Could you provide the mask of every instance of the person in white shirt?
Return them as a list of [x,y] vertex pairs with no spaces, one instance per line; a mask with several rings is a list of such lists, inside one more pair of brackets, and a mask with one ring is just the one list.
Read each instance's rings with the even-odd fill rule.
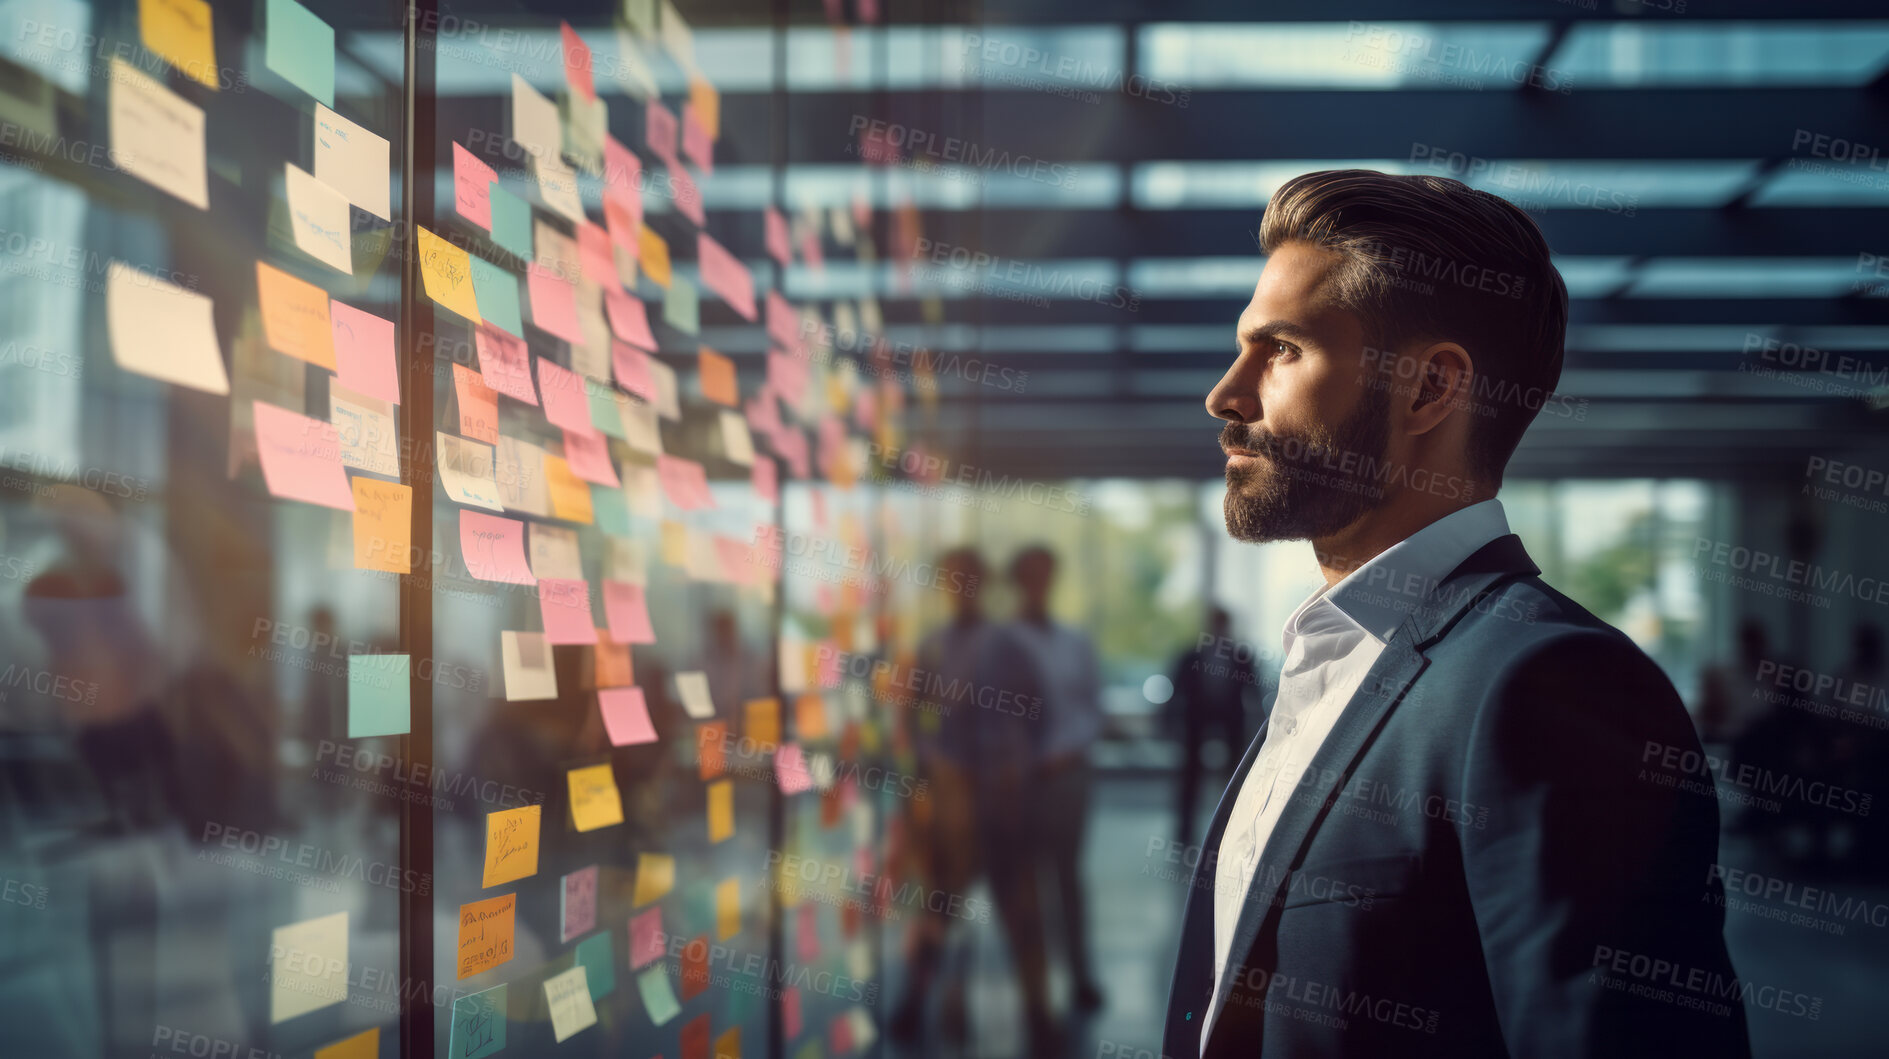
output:
[[1739,984],[1722,937],[1723,891],[1715,873],[1718,809],[1693,726],[1669,680],[1629,639],[1542,582],[1495,497],[1510,456],[1539,410],[1567,406],[1557,394],[1567,316],[1567,293],[1538,228],[1514,205],[1450,179],[1349,170],[1311,173],[1288,182],[1269,201],[1260,235],[1267,262],[1237,328],[1237,356],[1205,404],[1224,424],[1227,531],[1241,541],[1311,540],[1325,583],[1287,619],[1277,697],[1214,815],[1188,898],[1163,1039],[1166,1056],[1529,1056],[1749,1055]]

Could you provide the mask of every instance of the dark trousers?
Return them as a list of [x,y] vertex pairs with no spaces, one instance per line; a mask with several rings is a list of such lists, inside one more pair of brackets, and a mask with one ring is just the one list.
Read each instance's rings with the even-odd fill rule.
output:
[[1084,755],[1051,766],[1042,777],[1039,834],[1040,869],[1058,906],[1057,914],[1072,981],[1078,986],[1094,982],[1087,926],[1086,888],[1081,875],[1081,858],[1090,806],[1094,770]]

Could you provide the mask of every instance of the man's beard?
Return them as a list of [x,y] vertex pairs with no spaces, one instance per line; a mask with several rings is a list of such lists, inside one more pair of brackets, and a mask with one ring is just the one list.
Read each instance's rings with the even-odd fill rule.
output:
[[1381,482],[1389,436],[1388,416],[1390,393],[1370,388],[1351,415],[1333,431],[1318,429],[1299,436],[1252,431],[1246,424],[1230,423],[1222,430],[1221,445],[1228,449],[1246,449],[1258,457],[1243,465],[1228,464],[1225,473],[1228,487],[1223,506],[1228,533],[1236,539],[1253,543],[1322,538],[1338,532],[1381,505],[1387,496]]

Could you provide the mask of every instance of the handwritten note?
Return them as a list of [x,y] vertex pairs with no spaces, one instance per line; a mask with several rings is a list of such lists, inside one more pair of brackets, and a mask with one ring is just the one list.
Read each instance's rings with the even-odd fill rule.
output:
[[598,691],[600,711],[611,743],[616,746],[637,745],[656,741],[657,736],[650,718],[643,690],[639,687],[602,689]]
[[354,561],[356,569],[375,570],[401,574],[410,573],[410,547],[412,503],[412,488],[406,485],[357,475],[351,481],[355,507],[353,526]]
[[264,62],[267,67],[323,104],[332,107],[334,103],[335,77],[335,40],[333,28],[295,0],[267,0],[265,25],[266,33]]
[[602,433],[594,432],[587,434],[565,431],[565,459],[573,474],[585,481],[598,485],[614,488],[620,485],[618,476],[610,458],[606,439]]
[[698,256],[703,284],[719,295],[742,317],[751,322],[757,320],[754,283],[750,271],[731,253],[706,233],[698,233]]
[[643,971],[637,976],[638,990],[646,1011],[654,1025],[661,1026],[672,1020],[681,1010],[666,968],[660,965]]
[[139,0],[140,34],[145,47],[166,60],[180,72],[214,91],[219,89],[210,6],[207,0]]
[[315,259],[346,274],[353,275],[349,206],[347,199],[338,191],[291,163],[285,165],[285,191],[291,231],[298,248]]
[[271,348],[330,370],[336,369],[336,362],[329,296],[323,289],[264,263],[257,262],[259,307],[266,341]]
[[339,437],[341,461],[345,466],[397,478],[400,474],[397,426],[392,414],[393,406],[384,401],[356,393],[335,382],[329,386],[330,419]]
[[348,913],[344,911],[273,929],[270,948],[270,1020],[272,1024],[347,1000],[349,984],[348,966]]
[[526,564],[524,546],[524,524],[517,520],[484,514],[476,511],[462,510],[459,515],[460,537],[463,558],[469,573],[479,580],[518,584],[534,584],[536,579]]
[[120,57],[111,57],[108,97],[109,159],[121,170],[200,209],[208,209],[207,172],[204,111]]
[[487,888],[537,874],[540,838],[541,806],[534,804],[487,814],[485,857],[481,885]]
[[585,217],[575,171],[554,152],[529,156],[527,163],[544,206],[574,223],[581,223]]
[[558,693],[550,649],[542,633],[501,631],[501,651],[506,700],[511,701],[528,701],[555,698]]
[[211,298],[114,260],[107,271],[107,323],[113,359],[121,368],[171,383],[218,394],[229,394],[229,381],[214,328],[214,308]]
[[457,951],[457,979],[464,979],[510,961],[513,953],[516,894],[506,894],[460,906]]
[[456,998],[453,1003],[453,1014],[448,1053],[454,1059],[483,1059],[503,1050],[506,1044],[508,985],[502,984],[491,989]]
[[638,251],[643,272],[655,283],[666,288],[671,286],[673,278],[669,249],[666,241],[645,223],[638,227]]
[[547,642],[554,644],[587,644],[596,642],[596,630],[592,621],[588,582],[580,579],[539,579],[538,593]]
[[314,177],[339,192],[352,204],[383,220],[390,220],[390,146],[388,140],[337,114],[325,106],[316,104]]
[[470,255],[465,251],[423,227],[419,227],[417,242],[424,288],[428,297],[441,306],[476,324],[482,321],[471,276]]
[[570,770],[567,774],[575,829],[584,832],[621,824],[623,820],[621,799],[615,780],[612,766],[607,763]]
[[484,321],[475,332],[475,345],[478,352],[481,372],[486,384],[498,392],[535,406],[539,401],[532,381],[527,346],[522,338],[504,332]]
[[495,511],[504,511],[496,481],[493,447],[488,444],[442,432],[435,432],[441,485],[449,497],[457,502]]
[[595,928],[599,873],[599,868],[593,865],[562,876],[560,907],[561,941],[566,942]]
[[396,331],[394,322],[352,307],[338,301],[331,301],[329,306],[333,347],[339,383],[348,389],[394,404],[400,403],[399,381],[395,357]]
[[265,484],[275,497],[309,502],[352,512],[356,506],[340,457],[340,440],[331,424],[256,400],[253,404],[256,437]]
[[453,369],[461,435],[495,445],[498,438],[497,392],[487,385],[479,373],[461,364],[454,364]]

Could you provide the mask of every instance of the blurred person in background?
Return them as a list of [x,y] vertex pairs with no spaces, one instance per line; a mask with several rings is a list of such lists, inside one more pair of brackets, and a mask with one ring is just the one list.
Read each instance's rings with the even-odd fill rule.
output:
[[[1723,937],[1723,887],[1715,882],[1719,814],[1693,722],[1665,674],[1631,640],[1543,582],[1495,497],[1512,453],[1560,379],[1568,307],[1567,292],[1536,224],[1514,204],[1451,179],[1348,170],[1311,173],[1288,181],[1269,198],[1260,233],[1265,265],[1235,333],[1237,357],[1206,399],[1227,456],[1224,513],[1229,535],[1246,542],[1309,540],[1325,583],[1287,618],[1279,689],[1261,737],[1247,752],[1209,829],[1185,911],[1162,1052],[1177,1059],[1263,1056],[1748,1056],[1744,1006],[1703,1003],[1738,983]],[[1679,1003],[1633,970],[1655,964],[1686,969]]]
[[1195,831],[1199,790],[1206,770],[1202,753],[1210,737],[1218,734],[1225,747],[1226,766],[1236,765],[1245,748],[1245,691],[1258,682],[1252,670],[1259,660],[1237,661],[1241,653],[1231,641],[1231,617],[1223,607],[1212,607],[1203,642],[1182,653],[1173,666],[1171,681],[1173,690],[1168,712],[1178,723],[1182,757],[1178,788],[1176,836],[1182,846],[1191,843]]

